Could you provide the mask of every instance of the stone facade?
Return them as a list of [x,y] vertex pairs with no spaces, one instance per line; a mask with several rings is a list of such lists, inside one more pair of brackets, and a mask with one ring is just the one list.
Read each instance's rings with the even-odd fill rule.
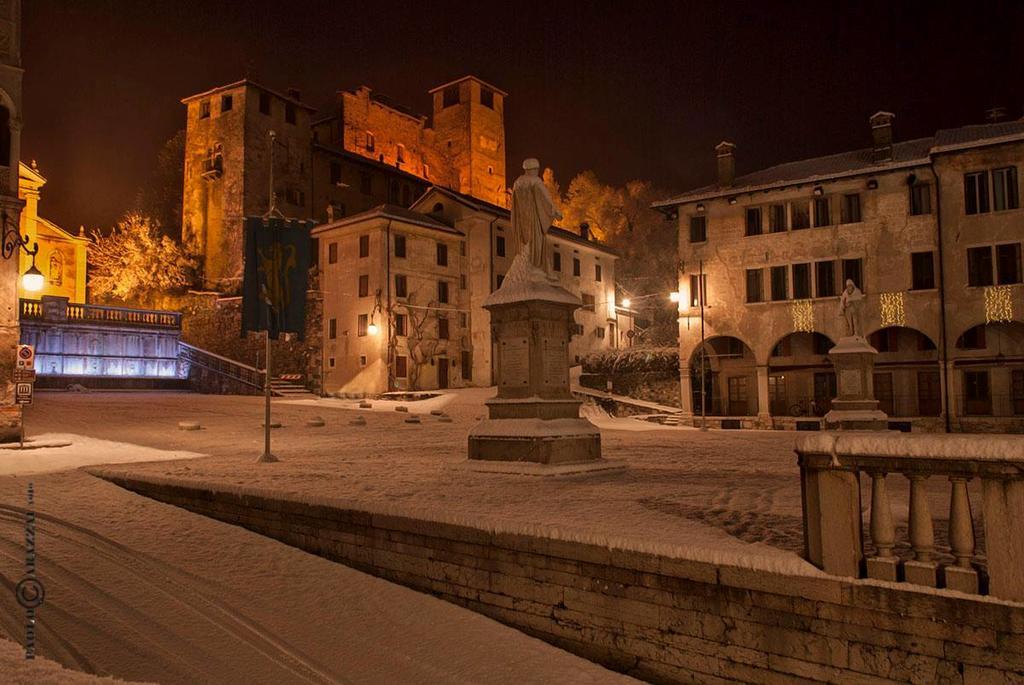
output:
[[[492,385],[493,350],[490,317],[482,303],[501,284],[515,252],[508,210],[435,186],[407,209],[388,205],[318,227],[313,232],[319,243],[319,263],[322,271],[325,391],[370,394],[393,390]],[[615,307],[615,254],[601,244],[557,228],[549,234],[552,253],[558,255],[560,285],[585,303],[575,314],[576,327],[569,347],[570,363],[576,363],[587,353],[619,346],[629,331],[620,329]],[[360,335],[360,316],[380,327],[379,335]],[[447,246],[447,265],[437,264],[439,244]],[[438,281],[447,282],[448,302],[440,302]],[[439,339],[439,316],[447,320],[447,339]],[[406,296],[398,295],[396,277],[404,278]],[[404,241],[404,256],[396,255],[396,239]],[[367,242],[361,258],[360,240]],[[362,291],[359,278],[367,277]]]
[[873,683],[920,682],[971,685],[1020,682],[1024,677],[1024,605],[939,590],[921,591],[890,583],[847,579],[824,575],[796,575],[661,555],[593,541],[585,542],[428,520],[270,497],[257,491],[220,486],[217,491],[107,471],[98,474],[134,492],[266,535],[304,550],[466,607],[603,665],[652,683],[809,683],[828,682]]
[[[1024,157],[1024,121],[940,131],[932,138],[893,143],[891,114],[872,116],[874,148],[790,163],[735,178],[733,145],[718,146],[719,183],[656,204],[679,217],[681,395],[685,414],[701,414],[701,309],[698,291],[701,270],[705,277],[704,337],[704,405],[709,416],[741,418],[745,424],[781,428],[820,422],[836,393],[835,375],[826,353],[846,333],[837,299],[848,276],[864,291],[865,334],[878,353],[873,378],[875,395],[893,425],[916,430],[981,430],[1024,431],[1024,295],[1020,254],[1024,223],[1018,172]],[[974,172],[983,172],[988,210],[968,214],[964,201]],[[1007,303],[999,321],[986,322],[986,299]],[[990,256],[978,255],[968,264],[968,249],[989,247]]]

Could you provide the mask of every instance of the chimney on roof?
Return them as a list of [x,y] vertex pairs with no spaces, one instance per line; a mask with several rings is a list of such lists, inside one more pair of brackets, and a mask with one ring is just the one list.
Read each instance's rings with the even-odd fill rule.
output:
[[873,144],[872,158],[874,162],[890,161],[893,156],[893,145],[892,124],[896,114],[880,110],[870,117],[869,121],[872,130]]
[[721,141],[715,148],[717,159],[717,167],[718,185],[721,187],[731,187],[735,179],[735,162],[734,151],[736,147],[733,143],[726,141]]
[[590,240],[590,230],[589,223],[583,221],[579,226],[579,233],[580,237],[584,240]]
[[298,88],[290,87],[286,91],[288,96],[292,99],[297,101],[301,101],[301,92]]

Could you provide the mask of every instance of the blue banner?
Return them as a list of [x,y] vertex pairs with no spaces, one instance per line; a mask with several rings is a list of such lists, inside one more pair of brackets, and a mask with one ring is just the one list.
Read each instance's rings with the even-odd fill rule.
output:
[[277,338],[282,333],[294,333],[300,340],[304,337],[306,296],[311,252],[310,231],[314,224],[308,221],[288,220],[277,218],[246,217],[244,231],[245,244],[244,251],[245,261],[243,283],[242,336],[251,331],[268,331],[271,338]]

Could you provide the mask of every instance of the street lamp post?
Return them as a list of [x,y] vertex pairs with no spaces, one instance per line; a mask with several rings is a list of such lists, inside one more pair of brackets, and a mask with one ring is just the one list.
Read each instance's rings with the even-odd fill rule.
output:
[[0,252],[4,259],[10,259],[19,249],[32,257],[32,263],[21,278],[23,288],[28,292],[38,292],[42,290],[45,284],[45,278],[36,266],[35,259],[39,249],[38,242],[32,241],[32,247],[29,247],[30,240],[28,236],[21,234],[19,228],[5,209],[0,216],[3,224],[2,242],[0,242]]

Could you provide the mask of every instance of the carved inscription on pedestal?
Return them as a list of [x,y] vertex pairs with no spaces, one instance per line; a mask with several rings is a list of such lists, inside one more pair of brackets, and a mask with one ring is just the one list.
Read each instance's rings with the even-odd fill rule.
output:
[[499,373],[502,386],[517,386],[529,384],[529,349],[528,338],[510,338],[501,342]]
[[545,338],[542,342],[542,374],[544,386],[562,386],[566,384],[568,373],[568,356],[564,340]]
[[862,397],[864,391],[862,386],[860,370],[841,370],[839,380],[839,388],[841,396],[853,396],[858,398]]

